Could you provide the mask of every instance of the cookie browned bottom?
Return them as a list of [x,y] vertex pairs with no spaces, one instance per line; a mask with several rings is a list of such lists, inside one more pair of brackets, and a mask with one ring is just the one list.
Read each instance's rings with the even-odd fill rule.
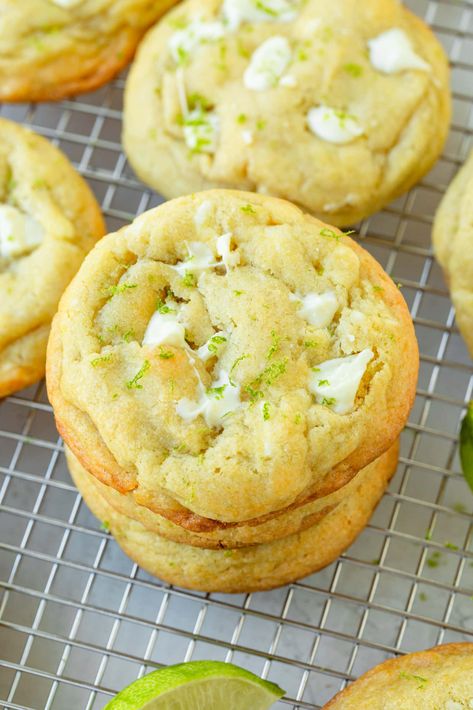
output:
[[141,524],[116,511],[103,497],[97,494],[97,489],[75,459],[70,455],[69,460],[71,475],[92,512],[108,526],[123,551],[148,572],[172,584],[201,591],[235,593],[266,590],[278,587],[306,576],[330,564],[348,548],[365,527],[373,511],[383,494],[392,472],[384,467],[380,470],[376,469],[357,490],[318,523],[302,532],[265,544],[230,550],[212,550],[176,543],[149,531]]
[[369,671],[343,691],[337,694],[329,703],[324,706],[324,710],[434,710],[457,710],[473,708],[473,643],[453,643],[439,646],[425,651],[410,654],[384,662]]
[[140,523],[149,531],[174,542],[209,549],[232,549],[268,543],[301,532],[318,524],[340,504],[376,475],[390,477],[396,469],[399,452],[399,443],[397,442],[388,451],[357,474],[351,482],[331,495],[318,499],[296,509],[283,512],[278,517],[272,518],[258,525],[244,525],[200,532],[190,531],[137,503],[132,492],[121,494],[112,487],[102,483],[84,468],[66,446],[66,456],[69,466],[73,468],[97,490],[98,494],[118,513],[126,516]]

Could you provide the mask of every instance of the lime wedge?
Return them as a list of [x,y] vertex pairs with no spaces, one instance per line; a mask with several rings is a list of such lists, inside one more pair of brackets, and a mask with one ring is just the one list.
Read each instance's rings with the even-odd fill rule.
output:
[[473,490],[473,402],[470,402],[467,412],[462,422],[460,434],[460,458],[464,476],[471,489]]
[[195,661],[167,667],[149,674],[129,685],[107,704],[104,710],[265,710],[284,695],[285,691],[273,683],[261,679],[249,671],[231,664],[215,661]]

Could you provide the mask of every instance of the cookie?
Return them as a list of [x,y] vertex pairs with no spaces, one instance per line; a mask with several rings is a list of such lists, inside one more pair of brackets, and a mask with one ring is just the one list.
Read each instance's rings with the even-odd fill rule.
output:
[[48,348],[48,390],[60,432],[85,469],[122,493],[133,491],[136,502],[189,529],[203,531],[249,521],[255,524],[337,490],[396,442],[413,402],[418,368],[418,351],[412,323],[404,298],[376,261],[350,238],[281,200],[249,193],[212,191],[170,201],[138,217],[132,224],[102,240],[90,254],[61,301]]
[[332,563],[348,548],[364,528],[383,493],[392,473],[392,467],[383,465],[368,468],[363,478],[363,484],[318,523],[302,532],[269,543],[236,549],[220,550],[204,549],[174,542],[148,530],[140,523],[120,513],[103,498],[76,459],[69,455],[68,460],[71,474],[85,501],[92,511],[112,533],[124,552],[151,574],[177,586],[209,592],[237,593],[267,590],[286,584],[308,575]]
[[450,294],[456,310],[456,320],[471,355],[473,358],[473,152],[457,175],[448,189],[436,214],[433,231],[433,242],[436,257],[443,269],[450,289]]
[[[387,452],[356,475],[347,485],[330,495],[284,513],[258,525],[237,525],[201,533],[189,531],[164,517],[135,502],[133,493],[120,493],[112,487],[105,484],[81,467],[82,478],[86,478],[97,490],[98,494],[119,513],[139,522],[148,530],[174,542],[211,549],[229,549],[270,542],[304,530],[317,524],[362,485],[376,471],[387,471],[390,476],[396,469],[400,444],[396,442]],[[66,457],[71,468],[82,466],[66,446]]]
[[185,0],[150,31],[142,43],[126,83],[123,143],[129,159],[139,177],[168,198],[213,187],[236,188],[270,194],[292,201],[333,225],[350,224],[376,211],[417,183],[438,158],[446,138],[451,114],[448,61],[442,47],[426,25],[396,0],[340,0],[331,3],[324,0]]
[[16,124],[0,118],[0,294],[0,398],[29,385],[41,378],[44,374],[47,342],[51,321],[63,291],[79,267],[85,255],[106,230],[99,207],[89,188],[62,153],[45,139]]
[[20,0],[0,0],[0,101],[37,101],[56,100],[95,89],[113,78],[130,60],[144,32],[173,4],[176,0]]
[[454,643],[439,646],[422,652],[413,653],[387,661],[373,668],[324,706],[324,710],[416,710],[420,709],[469,710],[473,707],[473,643]]

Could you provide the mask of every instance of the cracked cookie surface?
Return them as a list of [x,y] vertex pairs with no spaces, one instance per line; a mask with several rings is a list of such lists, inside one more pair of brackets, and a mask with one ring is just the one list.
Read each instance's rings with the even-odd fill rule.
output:
[[350,238],[283,201],[250,193],[212,191],[170,201],[138,217],[132,224],[102,240],[87,259],[62,300],[50,341],[48,357],[48,388],[58,427],[68,445],[88,471],[122,492],[133,491],[135,500],[181,525],[198,531],[271,516],[337,490],[394,443],[406,420],[414,397],[419,355],[412,324],[403,296],[374,259]]

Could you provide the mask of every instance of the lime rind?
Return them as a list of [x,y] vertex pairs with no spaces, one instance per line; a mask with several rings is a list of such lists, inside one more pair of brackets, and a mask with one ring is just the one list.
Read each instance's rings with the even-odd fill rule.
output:
[[465,416],[462,422],[460,434],[460,457],[463,473],[466,480],[471,489],[473,490],[473,402],[470,402]]
[[[180,687],[184,693],[186,688],[192,692],[190,687],[199,684],[206,685],[213,679],[218,682],[219,687],[226,679],[233,687],[236,681],[247,687],[249,692],[257,693],[268,702],[260,705],[267,708],[286,693],[279,686],[269,681],[264,680],[247,670],[234,665],[218,661],[194,661],[164,668],[153,672],[139,679],[125,688],[105,706],[104,710],[141,710],[153,701],[166,696],[174,695],[173,690],[177,692]],[[225,704],[225,709],[230,710],[229,704]],[[197,707],[191,710],[199,710]]]

